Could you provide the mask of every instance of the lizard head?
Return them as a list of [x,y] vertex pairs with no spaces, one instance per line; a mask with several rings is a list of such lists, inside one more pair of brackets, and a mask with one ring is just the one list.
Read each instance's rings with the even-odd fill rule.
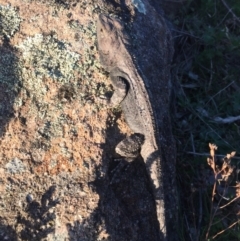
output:
[[127,43],[127,39],[128,38],[124,37],[123,30],[123,26],[121,22],[113,17],[107,16],[104,14],[100,14],[97,23],[97,30],[98,52],[99,50],[101,64],[105,66],[106,70],[108,70],[108,68],[114,67],[114,65],[117,60],[117,55],[121,50],[121,44],[123,43]]

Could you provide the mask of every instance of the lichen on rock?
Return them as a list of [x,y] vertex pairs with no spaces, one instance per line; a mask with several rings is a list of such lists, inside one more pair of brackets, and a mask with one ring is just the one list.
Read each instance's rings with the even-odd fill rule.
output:
[[9,162],[7,163],[5,167],[7,171],[7,172],[12,173],[21,173],[25,171],[26,171],[26,167],[23,162],[19,159],[15,157],[16,158],[14,158]]
[[81,56],[79,54],[72,52],[68,49],[68,44],[63,41],[60,41],[55,38],[51,36],[43,36],[42,34],[38,34],[33,37],[28,38],[22,43],[17,47],[22,51],[23,55],[24,64],[25,66],[33,68],[35,77],[40,80],[44,75],[59,81],[67,83],[73,75],[73,73],[77,66],[77,62]]
[[5,6],[0,5],[0,35],[4,36],[8,38],[12,37],[19,28],[21,20],[17,11],[15,10],[17,9],[10,6],[9,5]]

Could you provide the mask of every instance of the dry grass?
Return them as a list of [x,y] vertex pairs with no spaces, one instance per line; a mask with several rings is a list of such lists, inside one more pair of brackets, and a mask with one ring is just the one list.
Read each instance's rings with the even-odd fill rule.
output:
[[[239,139],[240,83],[239,78],[240,74],[239,67],[240,48],[239,29],[240,4],[232,0],[214,1],[190,1],[185,2],[183,8],[171,20],[178,26],[175,31],[176,47],[175,61],[173,71],[175,78],[175,102],[173,118],[175,119],[174,130],[178,148],[178,175],[180,194],[181,217],[183,225],[179,232],[183,240],[240,240],[239,229],[240,229],[238,211],[239,183],[240,179],[238,172],[240,156]],[[206,160],[208,147],[208,143],[217,143],[210,146],[211,151],[207,166]],[[216,153],[216,145],[222,154],[234,151],[226,156]]]

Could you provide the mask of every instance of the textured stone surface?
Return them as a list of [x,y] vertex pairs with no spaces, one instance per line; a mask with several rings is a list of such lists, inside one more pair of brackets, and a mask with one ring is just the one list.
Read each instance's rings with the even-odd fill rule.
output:
[[[106,134],[107,122],[116,123],[116,118],[112,111],[97,103],[96,98],[111,92],[111,88],[107,79],[100,67],[96,47],[96,37],[95,22],[100,1],[28,1],[3,0],[0,4],[0,103],[0,168],[0,240],[66,240],[97,240],[106,231],[103,225],[100,231],[95,232],[95,220],[92,214],[98,205],[99,195],[91,184],[97,178],[105,175],[107,164],[103,165],[104,154],[103,150],[106,140]],[[118,118],[123,133],[127,132],[123,120]]]
[[143,160],[139,159],[131,163],[125,163],[111,185],[111,179],[118,162],[113,161],[115,145],[127,135],[132,134],[122,116],[119,108],[109,109],[97,100],[110,96],[113,90],[106,73],[100,65],[96,41],[96,20],[100,12],[128,12],[127,8],[116,1],[83,0],[1,0],[0,5],[0,159],[0,240],[54,240],[58,241],[67,240],[95,241],[100,240],[152,240],[150,235],[155,228],[144,224],[154,222],[154,200],[151,193]]

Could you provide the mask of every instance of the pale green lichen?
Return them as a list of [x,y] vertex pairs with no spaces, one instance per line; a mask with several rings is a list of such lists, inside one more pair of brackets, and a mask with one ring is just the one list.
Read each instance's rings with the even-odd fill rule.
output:
[[97,53],[96,44],[97,46],[96,39],[96,23],[91,21],[84,25],[77,20],[72,20],[67,23],[71,29],[76,32],[77,36],[75,40],[80,42],[83,47],[81,50],[82,52],[82,57],[80,61],[79,67],[81,79],[84,80],[84,86],[81,86],[81,92],[78,94],[81,98],[81,102],[84,103],[88,101],[90,96],[104,96],[107,92],[111,91],[110,88],[103,83],[98,83],[92,80],[94,73],[98,72],[99,75],[103,75],[106,77],[105,73],[99,61],[96,57],[96,51]]
[[80,68],[82,77],[85,78],[91,78],[92,73],[97,70],[96,69],[96,68],[100,69],[101,67],[100,63],[96,59],[95,57],[96,53],[96,24],[92,22],[90,22],[86,25],[82,25],[78,20],[73,20],[69,21],[69,27],[73,29],[78,34],[78,38],[79,39],[75,40],[81,42],[82,46],[83,46],[82,51],[83,52],[81,62]]
[[14,158],[9,162],[5,165],[5,167],[7,171],[7,172],[12,173],[21,173],[26,171],[26,167],[23,162],[19,159],[15,157],[16,158]]
[[4,6],[0,5],[0,35],[4,36],[8,38],[12,37],[16,31],[18,31],[20,25],[21,19],[18,14],[18,13],[15,8],[12,7],[8,5],[9,6]]
[[21,56],[20,62],[22,70],[23,86],[27,93],[31,98],[35,98],[36,102],[43,98],[48,90],[48,86],[44,82],[44,78],[46,77],[62,83],[67,83],[74,77],[74,73],[78,68],[78,62],[80,58],[80,55],[76,53],[69,50],[69,46],[67,43],[58,40],[52,36],[44,36],[40,34],[28,38],[17,46],[22,53],[22,58]]
[[34,69],[34,78],[41,79],[45,76],[47,76],[55,80],[66,83],[73,77],[73,73],[77,66],[77,63],[80,57],[80,55],[69,50],[68,49],[68,44],[55,38],[51,36],[45,36],[38,34],[33,37],[29,37],[22,43],[17,47],[22,51],[23,55],[24,65]]
[[[49,111],[49,105],[48,101],[45,97],[51,87],[51,82],[58,82],[59,90],[52,98],[56,98],[56,102],[51,103],[51,109],[59,111],[64,107],[66,101],[71,102],[73,99],[83,106],[87,102],[94,102],[95,96],[104,95],[104,85],[101,85],[92,79],[96,72],[101,72],[101,67],[96,57],[96,29],[95,22],[91,21],[87,25],[82,25],[77,22],[72,27],[69,23],[70,31],[74,31],[80,37],[74,41],[80,41],[79,46],[82,46],[80,51],[81,55],[70,50],[70,45],[63,41],[57,40],[57,34],[53,32],[48,35],[39,34],[29,37],[17,46],[21,53],[19,61],[21,68],[21,82],[22,80],[21,99],[17,98],[14,105],[17,110],[27,99],[31,98],[31,107],[27,115],[36,115],[41,119],[52,122],[48,131],[44,130],[50,135],[42,137],[46,140],[53,136],[62,136],[62,122],[66,121],[65,117],[52,121],[56,112]],[[68,86],[69,89],[59,87]]]

